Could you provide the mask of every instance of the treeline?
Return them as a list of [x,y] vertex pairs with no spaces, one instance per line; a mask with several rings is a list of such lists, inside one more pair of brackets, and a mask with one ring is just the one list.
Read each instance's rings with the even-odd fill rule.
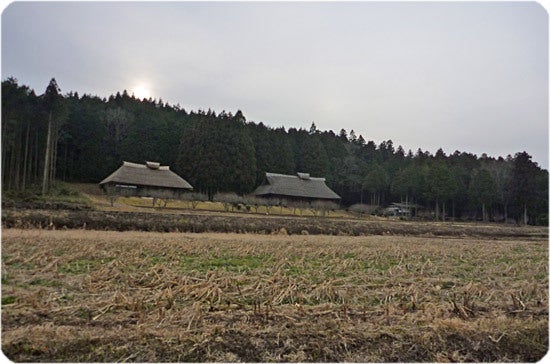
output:
[[394,146],[390,139],[377,145],[352,131],[319,131],[313,122],[309,130],[292,128],[270,128],[261,123],[247,122],[242,112],[187,111],[178,105],[170,105],[160,100],[140,100],[124,92],[104,98],[72,92],[63,95],[53,78],[43,94],[39,95],[13,78],[2,81],[2,191],[10,193],[23,193],[30,188],[46,193],[56,180],[97,183],[118,168],[123,160],[141,163],[148,160],[168,165],[201,192],[212,198],[216,193],[233,192],[242,195],[250,192],[263,181],[266,172],[291,174],[302,172],[325,177],[329,186],[342,197],[342,204],[348,206],[354,204],[384,205],[394,202],[406,202],[426,207],[435,212],[434,219],[466,218],[498,221],[512,219],[523,223],[548,224],[548,171],[540,168],[526,151],[512,156],[495,158],[456,151],[448,156],[440,148],[435,154],[419,149],[415,152]]

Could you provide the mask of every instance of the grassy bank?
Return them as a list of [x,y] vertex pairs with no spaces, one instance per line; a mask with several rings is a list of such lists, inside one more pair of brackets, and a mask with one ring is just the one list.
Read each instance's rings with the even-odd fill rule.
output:
[[460,237],[515,238],[548,239],[548,227],[519,226],[500,224],[493,224],[438,222],[411,222],[395,220],[374,220],[310,217],[269,216],[263,215],[188,211],[175,214],[168,214],[161,212],[135,212],[76,210],[3,209],[2,214],[2,226],[10,228],[86,229],[124,231],[192,232],[210,232],[309,235],[347,235],[351,236],[370,235],[448,236]]

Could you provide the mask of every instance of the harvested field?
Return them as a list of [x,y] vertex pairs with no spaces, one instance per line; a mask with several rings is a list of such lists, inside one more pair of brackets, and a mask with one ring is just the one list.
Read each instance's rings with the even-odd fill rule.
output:
[[2,232],[2,350],[13,361],[135,361],[144,362],[211,361],[298,362],[475,361],[523,362],[540,360],[548,351],[548,244],[546,239],[512,239],[491,240],[480,238],[389,236],[344,236],[164,233],[87,231],[81,230],[52,231],[32,229],[24,230],[4,228]]

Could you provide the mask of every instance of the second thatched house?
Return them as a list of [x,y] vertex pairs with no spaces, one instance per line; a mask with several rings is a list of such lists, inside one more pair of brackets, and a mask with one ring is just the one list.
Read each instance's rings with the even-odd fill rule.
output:
[[252,194],[259,197],[270,198],[274,198],[312,202],[315,201],[336,201],[341,198],[325,184],[325,178],[312,177],[307,173],[298,173],[295,175],[288,175],[272,173],[266,173],[265,183],[258,187]]
[[146,162],[146,164],[138,164],[124,161],[122,166],[98,184],[109,196],[130,196],[149,197],[165,199],[175,199],[180,198],[185,191],[190,191],[194,188],[185,180],[170,170],[168,166],[162,166],[156,162]]

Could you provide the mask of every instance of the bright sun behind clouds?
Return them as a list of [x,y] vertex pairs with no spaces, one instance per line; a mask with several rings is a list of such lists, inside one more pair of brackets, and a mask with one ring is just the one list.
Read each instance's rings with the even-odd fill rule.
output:
[[151,95],[150,91],[147,85],[142,83],[133,87],[132,92],[136,98],[140,99],[148,99]]

